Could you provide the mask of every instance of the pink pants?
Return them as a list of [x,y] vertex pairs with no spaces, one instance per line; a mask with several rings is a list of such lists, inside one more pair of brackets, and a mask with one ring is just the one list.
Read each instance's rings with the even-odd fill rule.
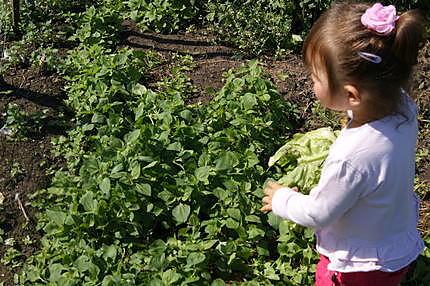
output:
[[399,271],[393,272],[374,271],[366,272],[360,272],[344,273],[331,271],[327,269],[327,265],[328,265],[330,261],[326,256],[320,255],[320,260],[317,265],[316,272],[316,286],[386,286],[398,286],[407,273],[409,268],[409,265]]

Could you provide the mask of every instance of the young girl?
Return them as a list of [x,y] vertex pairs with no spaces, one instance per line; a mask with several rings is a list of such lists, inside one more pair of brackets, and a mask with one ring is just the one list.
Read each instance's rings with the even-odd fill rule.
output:
[[316,285],[390,286],[398,285],[407,272],[409,266],[425,248],[417,228],[419,201],[413,190],[415,167],[415,149],[417,134],[416,106],[406,92],[413,67],[416,63],[418,51],[423,42],[424,23],[422,17],[415,11],[410,11],[397,16],[395,6],[344,3],[334,5],[317,20],[305,42],[303,51],[305,62],[311,73],[316,96],[323,106],[333,110],[347,112],[351,119],[331,148],[323,167],[319,184],[307,195],[271,182],[265,189],[262,212],[272,211],[277,215],[316,230],[317,247],[320,257],[316,272]]

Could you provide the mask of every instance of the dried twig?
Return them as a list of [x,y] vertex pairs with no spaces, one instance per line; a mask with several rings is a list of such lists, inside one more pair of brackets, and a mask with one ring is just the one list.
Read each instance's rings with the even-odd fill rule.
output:
[[15,199],[18,203],[19,207],[21,210],[26,220],[28,221],[30,220],[26,213],[26,212],[22,203],[19,197],[19,193],[16,193],[15,195]]

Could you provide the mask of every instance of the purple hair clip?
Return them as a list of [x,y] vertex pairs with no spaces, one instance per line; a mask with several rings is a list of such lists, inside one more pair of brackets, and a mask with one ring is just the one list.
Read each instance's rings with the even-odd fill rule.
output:
[[375,54],[366,52],[357,52],[358,55],[362,58],[368,61],[376,64],[380,64],[382,62],[382,58],[379,56]]
[[396,21],[400,18],[395,14],[397,14],[395,6],[391,5],[387,6],[384,6],[380,3],[375,3],[372,7],[368,8],[362,16],[361,19],[361,23],[366,27],[371,30],[376,32],[381,35],[388,35],[395,29]]

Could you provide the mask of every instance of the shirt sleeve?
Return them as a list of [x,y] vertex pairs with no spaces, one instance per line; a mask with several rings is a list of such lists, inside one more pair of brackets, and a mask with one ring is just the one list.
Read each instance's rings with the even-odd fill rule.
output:
[[353,168],[348,162],[343,161],[339,162],[332,162],[328,164],[323,168],[320,180],[317,186],[310,191],[309,195],[305,195],[287,188],[283,188],[278,190],[273,197],[272,202],[272,209],[273,213],[283,218],[288,219],[301,225],[318,229],[322,228],[336,221],[352,207],[366,190],[366,181],[361,173]]

